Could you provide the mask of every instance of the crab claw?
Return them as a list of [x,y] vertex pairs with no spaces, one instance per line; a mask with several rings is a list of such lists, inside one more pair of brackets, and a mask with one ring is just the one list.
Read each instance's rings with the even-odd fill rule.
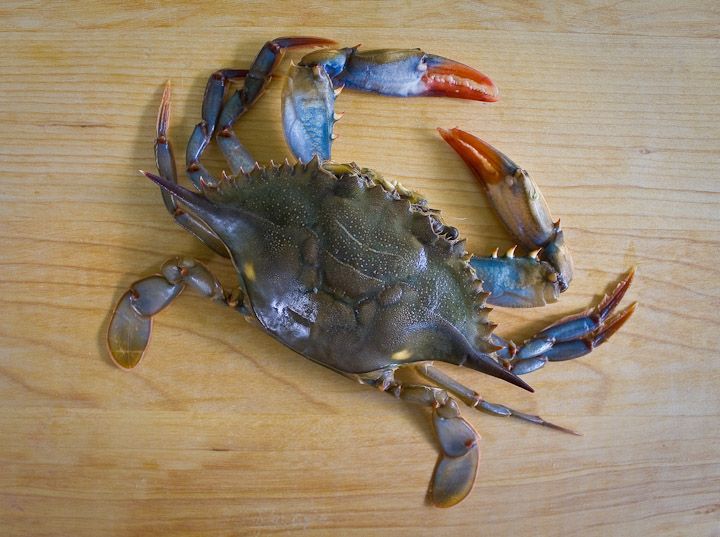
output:
[[439,56],[426,53],[419,49],[384,49],[359,52],[353,49],[353,53],[348,55],[344,70],[338,78],[338,82],[350,88],[394,96],[441,96],[491,102],[498,101],[499,95],[497,87],[486,75],[464,64]]
[[294,155],[303,162],[309,162],[316,154],[323,160],[330,160],[333,137],[335,95],[332,82],[326,71],[318,66],[310,67],[292,64],[282,94],[282,118],[285,138]]
[[425,95],[435,95],[481,101],[494,102],[500,98],[498,89],[489,77],[478,71],[461,63],[435,55],[427,54],[424,59],[428,69],[422,79],[427,89]]
[[529,250],[541,249],[537,258],[550,264],[554,269],[560,291],[564,291],[572,278],[573,270],[572,260],[564,242],[563,234],[558,222],[553,222],[548,206],[538,187],[526,171],[515,164],[512,160],[490,145],[467,132],[455,128],[450,130],[438,129],[442,137],[468,165],[484,189],[496,212],[507,228],[513,234],[520,244]]

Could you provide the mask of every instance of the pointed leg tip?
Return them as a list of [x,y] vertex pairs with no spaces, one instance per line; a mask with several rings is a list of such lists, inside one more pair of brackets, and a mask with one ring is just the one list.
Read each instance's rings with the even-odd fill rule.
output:
[[605,320],[612,313],[622,300],[627,291],[630,287],[633,281],[636,269],[636,267],[632,267],[623,277],[612,292],[603,299],[599,304],[597,308],[601,320]]
[[507,372],[507,375],[499,376],[502,380],[505,380],[518,387],[522,388],[531,393],[535,392],[534,388],[533,388],[513,372],[506,369],[502,369]]
[[156,129],[159,137],[165,137],[167,134],[170,114],[171,92],[171,84],[170,80],[167,80],[164,87],[160,105],[158,110],[157,123]]
[[636,310],[638,306],[638,302],[636,301],[631,303],[627,308],[619,313],[614,317],[610,319],[607,323],[606,329],[611,331],[613,333],[620,329],[625,322],[633,315]]
[[545,422],[545,426],[549,428],[576,436],[581,437],[583,436],[583,434],[572,429],[554,424],[555,423]]
[[448,128],[440,127],[436,128],[443,138],[447,140],[452,139],[459,139],[459,135],[466,132],[457,127]]
[[180,186],[178,185],[174,185],[168,181],[163,177],[147,171],[139,170],[140,174],[149,179],[157,184],[162,187],[168,188],[168,185],[175,186]]
[[595,347],[608,340],[624,325],[637,309],[638,302],[634,302],[623,310],[607,319],[604,324],[592,339],[592,345]]
[[512,413],[512,416],[523,421],[539,425],[555,430],[577,436],[582,436],[582,434],[566,427],[564,427],[548,421],[538,415],[528,414],[510,409]]
[[501,378],[521,388],[522,388],[531,393],[535,392],[534,388],[533,388],[522,379],[516,374],[508,370],[503,368],[503,371],[507,372],[507,376],[503,376],[499,378]]
[[628,288],[629,288],[634,279],[635,274],[638,266],[632,266],[628,271],[622,279],[618,286],[626,290]]
[[314,36],[291,36],[287,37],[283,37],[272,40],[283,48],[290,48],[312,46],[335,46],[339,43],[332,39]]
[[166,108],[169,104],[171,99],[172,89],[171,79],[168,79],[165,83],[163,89],[163,93],[162,93],[160,109]]
[[162,182],[160,181],[164,182],[166,180],[164,178],[155,174],[154,173],[143,170],[139,169],[141,170],[138,170],[140,174],[153,181],[157,183]]
[[619,329],[634,313],[638,307],[638,303],[639,302],[635,301],[622,311],[614,316],[606,322],[605,331],[611,331],[612,334]]

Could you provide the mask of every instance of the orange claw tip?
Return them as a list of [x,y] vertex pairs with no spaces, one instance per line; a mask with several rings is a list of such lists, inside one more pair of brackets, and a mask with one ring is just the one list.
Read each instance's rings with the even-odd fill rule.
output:
[[482,184],[486,185],[497,184],[507,176],[515,174],[518,168],[516,164],[497,149],[471,134],[458,128],[448,129],[437,128],[442,137],[468,165]]
[[499,98],[499,90],[488,76],[464,64],[435,55],[426,54],[427,71],[422,77],[426,90],[426,95],[434,95],[489,102],[496,102]]

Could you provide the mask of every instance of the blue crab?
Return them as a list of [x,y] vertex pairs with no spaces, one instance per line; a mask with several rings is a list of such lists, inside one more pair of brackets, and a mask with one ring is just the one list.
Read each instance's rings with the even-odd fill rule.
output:
[[[186,152],[186,170],[195,190],[180,187],[168,134],[171,89],[167,84],[158,115],[155,155],[159,175],[142,172],[160,186],[164,203],[175,221],[220,255],[231,259],[240,283],[228,290],[199,262],[185,257],[172,258],[163,265],[160,273],[135,282],[119,301],[109,325],[108,346],[115,363],[126,370],[138,365],[149,341],[153,318],[187,287],[238,312],[296,352],[353,380],[430,408],[440,452],[428,492],[432,504],[448,508],[465,498],[473,486],[479,461],[478,434],[460,415],[458,401],[496,416],[512,417],[570,432],[541,418],[486,400],[433,365],[434,360],[474,369],[533,391],[519,376],[535,370],[549,362],[581,357],[608,339],[633,313],[635,304],[618,313],[614,312],[633,279],[631,270],[611,293],[590,310],[561,319],[519,345],[494,333],[490,306],[533,307],[556,301],[571,281],[574,267],[558,222],[553,221],[544,198],[528,173],[490,145],[459,129],[438,129],[443,139],[465,160],[483,187],[497,213],[527,255],[515,255],[515,247],[502,256],[475,256],[468,254],[456,228],[447,225],[422,196],[372,170],[331,161],[335,98],[343,87],[391,96],[443,96],[495,102],[498,91],[488,77],[466,65],[418,50],[326,48],[309,53],[291,67],[281,99],[285,137],[297,162],[261,167],[242,145],[233,131],[234,122],[261,96],[287,48],[305,46],[334,46],[334,42],[316,37],[289,37],[266,42],[249,70],[224,69],[210,75],[203,100],[202,119],[191,134]],[[232,171],[217,178],[201,164],[201,155],[214,136]],[[413,369],[424,382],[406,383],[395,375],[400,369]],[[225,100],[226,87],[234,79],[244,79],[243,87]]]

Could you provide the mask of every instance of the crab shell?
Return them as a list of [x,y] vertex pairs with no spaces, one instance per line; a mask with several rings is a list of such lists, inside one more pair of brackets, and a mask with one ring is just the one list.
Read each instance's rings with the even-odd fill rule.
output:
[[249,310],[264,330],[303,356],[343,373],[363,373],[396,367],[411,362],[436,360],[470,367],[530,389],[525,383],[486,354],[498,348],[489,341],[494,324],[489,321],[484,292],[455,229],[444,226],[437,215],[419,196],[400,187],[395,188],[375,172],[355,166],[314,160],[307,164],[285,165],[256,169],[210,186],[203,184],[203,194],[197,194],[156,176],[152,179],[182,202],[216,234],[225,245],[238,272]]

